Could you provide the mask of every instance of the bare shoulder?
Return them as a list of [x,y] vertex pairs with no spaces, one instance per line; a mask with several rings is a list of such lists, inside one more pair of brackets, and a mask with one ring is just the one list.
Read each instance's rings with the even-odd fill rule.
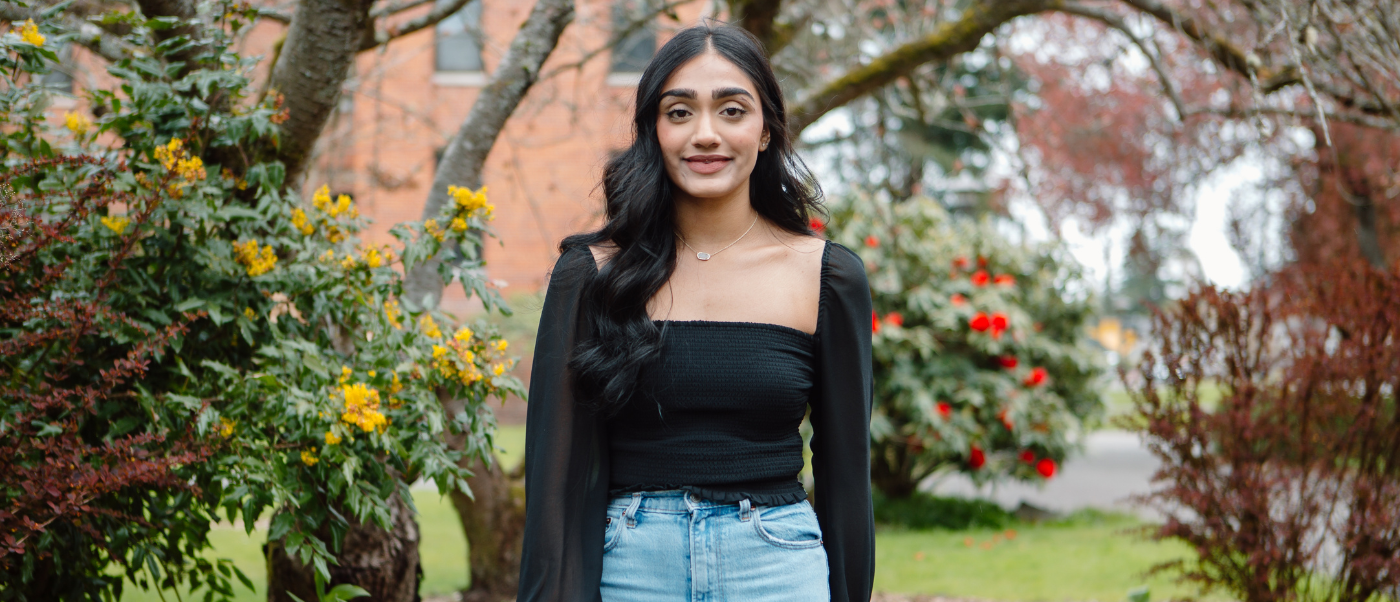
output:
[[593,256],[596,265],[600,268],[618,251],[618,247],[610,241],[606,243],[595,245],[590,245],[589,249]]
[[798,234],[774,229],[773,235],[784,250],[783,254],[787,261],[807,269],[820,269],[822,257],[826,242],[824,239],[804,234]]

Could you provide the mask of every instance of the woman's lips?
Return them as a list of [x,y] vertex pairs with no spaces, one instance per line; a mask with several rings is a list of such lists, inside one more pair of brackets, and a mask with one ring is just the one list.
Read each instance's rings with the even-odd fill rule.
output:
[[692,171],[701,174],[713,174],[724,168],[731,160],[727,157],[712,155],[707,156],[699,156],[687,158],[684,160]]

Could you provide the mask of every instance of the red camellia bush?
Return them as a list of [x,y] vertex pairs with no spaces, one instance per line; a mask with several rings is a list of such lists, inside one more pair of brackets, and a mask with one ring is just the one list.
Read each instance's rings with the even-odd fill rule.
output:
[[857,194],[835,204],[826,232],[832,239],[856,251],[867,265],[874,304],[875,411],[872,420],[872,480],[889,499],[912,495],[921,480],[940,470],[962,470],[980,481],[1007,477],[1037,481],[1052,477],[1080,433],[1100,415],[1102,404],[1098,391],[1102,359],[1085,334],[1093,305],[1064,249],[1054,246],[1025,246],[1006,240],[988,223],[954,220],[932,199],[914,198],[891,206]]

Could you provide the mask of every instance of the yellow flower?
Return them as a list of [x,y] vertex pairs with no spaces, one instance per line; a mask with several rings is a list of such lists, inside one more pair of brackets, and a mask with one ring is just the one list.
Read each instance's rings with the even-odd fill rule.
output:
[[74,134],[80,136],[86,133],[92,125],[92,122],[84,116],[76,112],[67,112],[65,120],[65,127]]
[[420,330],[427,336],[431,338],[437,339],[442,337],[441,330],[429,314],[424,314],[419,321]]
[[130,220],[124,216],[107,216],[100,219],[102,224],[114,232],[119,235],[124,233],[125,229],[129,226]]
[[470,328],[463,327],[456,332],[454,336],[455,340],[462,343],[467,343],[474,334]]
[[334,260],[334,251],[329,249],[319,256],[318,255],[318,260],[324,262],[329,262]]
[[503,352],[507,349],[508,345],[508,341],[504,339],[501,339],[496,342],[495,347],[498,352]]
[[373,268],[378,268],[385,263],[384,258],[380,253],[378,249],[372,247],[362,251],[362,258],[368,267]]
[[430,235],[440,242],[445,238],[445,232],[435,219],[429,219],[424,222],[424,230]]
[[318,209],[324,212],[330,213],[330,203],[331,201],[327,185],[323,185],[313,194],[313,205]]
[[271,246],[267,245],[260,249],[257,240],[250,240],[243,243],[234,243],[236,261],[245,266],[249,276],[255,277],[272,270],[277,262],[277,258]]
[[345,234],[337,227],[333,225],[329,225],[327,228],[327,239],[332,243],[338,243],[345,238]]
[[187,159],[181,159],[176,163],[175,171],[185,180],[190,182],[203,179],[207,176],[201,157],[191,157]]
[[497,377],[503,374],[505,370],[505,366],[502,364],[495,364],[492,366],[492,370]]
[[173,170],[184,154],[183,148],[183,141],[178,138],[172,138],[166,146],[157,146],[154,152],[155,157],[166,170]]
[[315,455],[314,450],[305,450],[301,451],[301,461],[308,466],[313,466],[320,460]]
[[46,37],[40,34],[36,25],[32,19],[28,19],[22,26],[20,32],[21,40],[35,46],[41,46],[45,43]]
[[468,226],[467,222],[463,219],[459,217],[453,219],[449,226],[455,232],[461,233],[467,230]]
[[384,303],[384,309],[387,321],[397,329],[401,329],[402,325],[400,321],[401,311],[399,303],[395,300],[389,300]]
[[393,373],[391,383],[388,390],[391,395],[397,393],[402,390],[402,385],[398,376],[397,373]]
[[344,384],[349,381],[353,374],[353,370],[347,366],[342,366],[342,370],[339,379],[339,384]]
[[333,217],[337,216],[343,213],[352,218],[358,217],[358,211],[352,205],[351,199],[348,195],[342,194],[338,196],[336,206],[329,214]]
[[338,436],[332,431],[328,430],[325,434],[324,438],[327,445],[334,445],[340,443],[342,439]]
[[344,385],[341,389],[344,398],[345,410],[341,416],[342,422],[359,427],[363,432],[370,432],[376,429],[384,430],[388,424],[388,419],[379,411],[380,397],[379,391],[362,383],[357,383],[353,385]]
[[355,257],[347,255],[341,262],[341,267],[348,270],[354,268],[356,264]]
[[292,213],[292,223],[294,227],[305,235],[309,236],[315,232],[315,226],[308,219],[303,209],[299,208],[295,208]]
[[220,436],[226,439],[232,436],[236,423],[226,418],[220,417],[220,425],[219,432]]
[[250,320],[256,319],[256,313],[250,307],[246,307],[243,313]]
[[370,378],[374,378],[377,376],[377,372],[373,370],[371,370],[367,373]]

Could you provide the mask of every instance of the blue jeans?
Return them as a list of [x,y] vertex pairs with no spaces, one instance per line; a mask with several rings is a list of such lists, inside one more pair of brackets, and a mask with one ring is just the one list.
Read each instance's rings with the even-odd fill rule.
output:
[[704,501],[678,490],[621,495],[611,499],[607,512],[601,591],[603,602],[712,602],[733,601],[772,602],[785,601],[818,602],[830,600],[827,559],[815,513],[808,502],[773,507],[753,506],[746,500],[730,504]]

